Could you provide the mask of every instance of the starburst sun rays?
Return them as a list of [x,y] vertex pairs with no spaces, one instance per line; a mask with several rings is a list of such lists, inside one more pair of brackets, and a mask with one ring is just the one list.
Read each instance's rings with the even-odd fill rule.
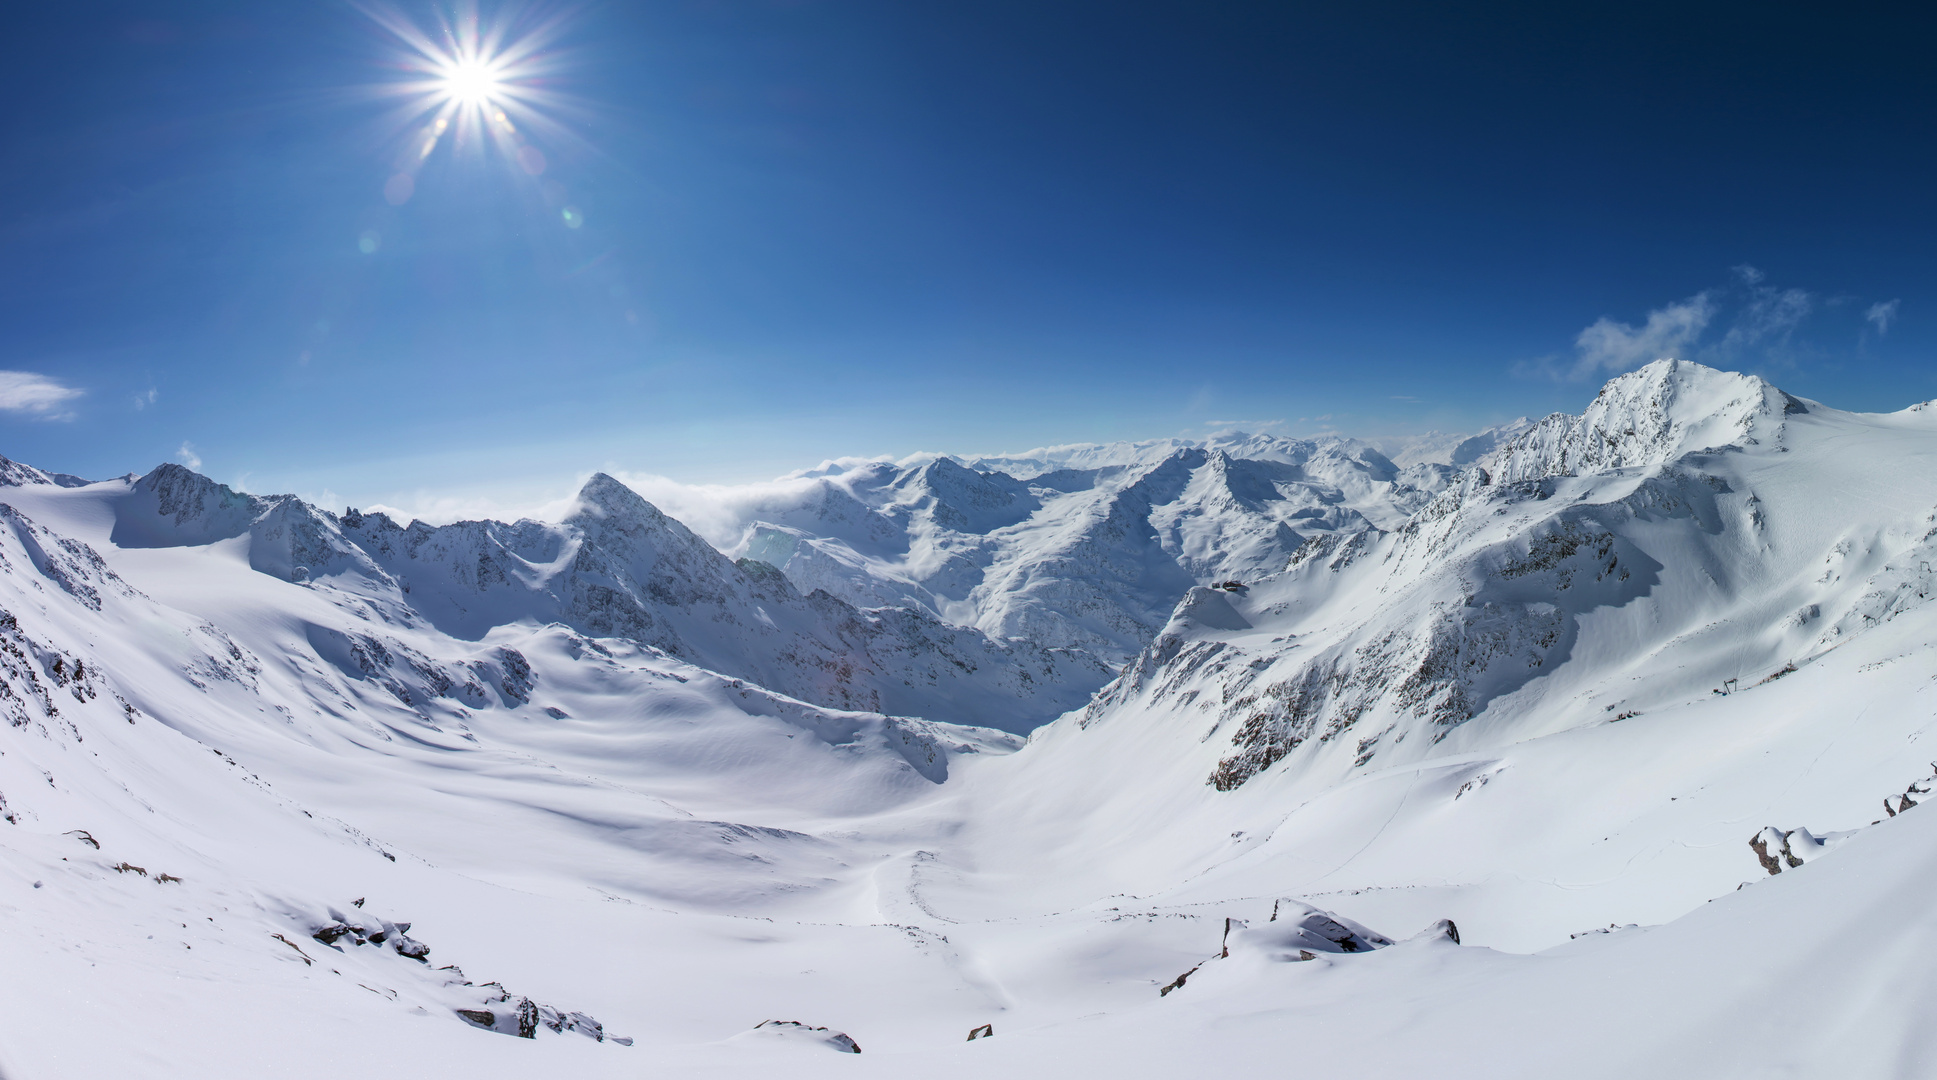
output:
[[567,20],[562,12],[539,15],[502,9],[491,19],[481,15],[475,2],[462,2],[426,27],[390,7],[362,6],[363,12],[391,35],[394,54],[390,63],[402,76],[377,88],[385,96],[400,99],[389,119],[402,144],[394,172],[385,185],[385,197],[394,205],[407,201],[414,192],[417,171],[442,144],[461,154],[483,154],[488,148],[534,177],[548,167],[544,152],[527,137],[527,132],[542,134],[548,142],[570,138],[557,116],[571,109],[572,102],[550,84],[564,59],[555,47]]

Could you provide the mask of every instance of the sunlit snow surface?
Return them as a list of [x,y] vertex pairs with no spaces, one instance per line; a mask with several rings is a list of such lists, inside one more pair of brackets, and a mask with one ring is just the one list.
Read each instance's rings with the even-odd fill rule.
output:
[[[439,534],[462,558],[381,552],[368,527],[176,478],[195,498],[161,505],[152,478],[83,485],[9,465],[1,491],[0,760],[0,1076],[687,1076],[1929,1076],[1937,811],[1910,812],[1937,760],[1937,611],[1931,607],[1937,410],[1854,416],[1696,365],[1657,364],[1615,381],[1580,418],[1551,418],[1489,442],[1403,514],[1302,534],[1279,568],[1220,590],[1173,558],[1172,612],[1096,699],[1022,740],[1006,733],[802,701],[948,668],[929,700],[1019,701],[1007,648],[847,615],[710,556],[609,491],[597,523]],[[913,531],[941,541],[1109,519],[1049,511],[1018,478],[1035,510]],[[1833,839],[1770,877],[1748,842],[1768,827]],[[900,504],[932,523],[938,486],[1004,484],[961,464]],[[1251,469],[1235,452],[1185,463],[1176,491]],[[1147,500],[1128,518],[1163,536],[1167,506],[1212,507],[1208,498]],[[1255,532],[1199,528],[1205,570]],[[1047,581],[1051,547],[996,543]],[[1098,578],[1023,596],[1109,594]],[[815,676],[844,647],[858,650],[848,675]],[[529,998],[535,1038],[503,1033]],[[794,697],[757,684],[750,670],[793,681]]]

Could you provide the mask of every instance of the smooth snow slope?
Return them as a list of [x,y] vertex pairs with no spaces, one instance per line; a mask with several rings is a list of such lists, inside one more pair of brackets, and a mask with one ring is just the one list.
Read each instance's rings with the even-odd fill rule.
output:
[[[1238,591],[1179,582],[1167,620],[1101,694],[1030,737],[811,704],[695,663],[697,656],[761,663],[735,583],[695,550],[653,563],[598,522],[469,526],[408,554],[392,530],[224,492],[189,474],[86,486],[11,466],[0,523],[1,824],[0,1071],[6,1076],[1174,1075],[1211,1066],[1234,1076],[1923,1076],[1935,1072],[1923,1040],[1937,819],[1911,809],[1933,788],[1937,612],[1928,599],[1937,425],[1930,410],[1859,416],[1790,397],[1756,379],[1666,362],[1614,380],[1582,417],[1551,417],[1508,439],[1407,516],[1314,535]],[[914,515],[961,515],[986,537],[1030,490],[962,468],[884,478]],[[632,595],[683,652],[588,623],[569,572]],[[1120,495],[1231,474],[1207,454],[1202,464],[1154,465],[1107,497],[1146,525],[1169,501]],[[1771,836],[1796,856],[1771,877],[1749,839]],[[1238,550],[1241,536],[1208,530],[1205,551]],[[606,563],[585,567],[564,545],[596,546]]]

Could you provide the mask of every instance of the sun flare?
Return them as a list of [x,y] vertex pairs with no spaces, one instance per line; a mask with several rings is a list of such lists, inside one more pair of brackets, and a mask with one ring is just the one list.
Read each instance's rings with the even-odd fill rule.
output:
[[500,92],[500,80],[492,64],[481,58],[468,58],[451,64],[442,76],[445,90],[451,100],[466,105],[486,105]]
[[565,25],[560,14],[537,17],[510,5],[499,10],[494,18],[482,17],[475,4],[461,1],[430,25],[419,25],[393,8],[366,7],[365,12],[389,33],[397,48],[392,66],[405,77],[379,85],[380,94],[401,99],[392,119],[403,142],[396,170],[384,190],[393,205],[410,199],[417,170],[439,146],[448,143],[460,154],[481,154],[487,149],[532,177],[546,170],[546,155],[527,141],[535,133],[549,141],[572,141],[556,118],[569,104],[550,84],[564,61],[555,44]]

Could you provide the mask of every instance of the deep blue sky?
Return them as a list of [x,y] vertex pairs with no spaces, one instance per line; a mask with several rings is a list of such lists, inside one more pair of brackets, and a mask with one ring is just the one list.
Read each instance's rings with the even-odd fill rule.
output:
[[[10,10],[0,165],[0,369],[36,374],[81,395],[0,414],[0,454],[99,477],[190,455],[221,480],[405,507],[439,493],[552,491],[596,467],[706,480],[756,479],[839,454],[1009,450],[1051,442],[1194,434],[1236,420],[1363,434],[1462,428],[1583,405],[1603,378],[1668,339],[1679,354],[1769,375],[1787,389],[1846,408],[1893,409],[1936,394],[1935,127],[1926,27],[1832,5],[1443,5],[826,0],[641,0],[573,8],[550,87],[577,100],[561,134],[529,133],[549,162],[539,179],[500,158],[434,151],[403,206],[384,199],[399,146],[370,87],[392,77],[386,35],[351,5],[329,2],[75,3]],[[1583,359],[1576,336],[1602,318],[1639,328],[1658,310],[1663,335]],[[428,25],[433,6],[395,7]]]

